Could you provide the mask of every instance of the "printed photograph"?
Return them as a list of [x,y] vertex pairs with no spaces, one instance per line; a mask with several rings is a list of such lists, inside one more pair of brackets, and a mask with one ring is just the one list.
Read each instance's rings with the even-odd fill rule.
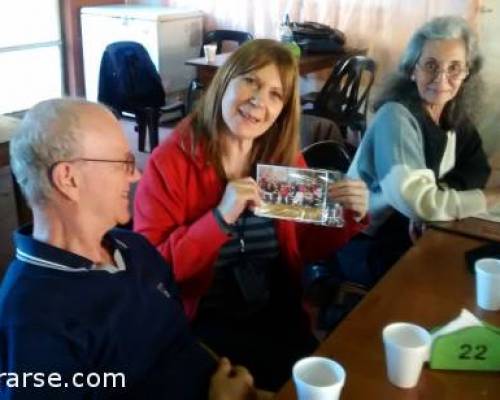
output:
[[298,168],[259,164],[257,168],[257,182],[261,191],[262,206],[254,210],[257,215],[275,218],[291,219],[306,222],[330,225],[338,217],[343,217],[340,204],[330,204],[327,194],[328,182],[336,177],[330,172],[325,170]]

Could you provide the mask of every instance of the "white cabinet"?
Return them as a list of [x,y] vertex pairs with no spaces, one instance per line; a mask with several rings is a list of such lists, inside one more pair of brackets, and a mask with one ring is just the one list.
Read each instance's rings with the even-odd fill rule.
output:
[[132,5],[112,5],[108,6],[86,7],[81,10],[82,41],[84,65],[85,88],[87,100],[97,101],[97,94],[100,63],[104,50],[108,44],[118,41],[135,41],[141,43],[147,50],[153,62],[159,71],[167,94],[185,89],[195,73],[194,68],[184,65],[185,61],[190,58],[198,57],[202,39],[202,12],[197,10],[191,10],[179,8]]

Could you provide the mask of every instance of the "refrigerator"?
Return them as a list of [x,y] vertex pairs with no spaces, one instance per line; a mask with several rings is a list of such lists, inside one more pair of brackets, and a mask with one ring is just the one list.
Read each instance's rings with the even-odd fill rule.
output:
[[202,41],[203,29],[202,11],[182,8],[149,6],[130,4],[89,7],[81,8],[82,47],[83,54],[86,99],[97,102],[99,71],[102,55],[107,45],[117,41],[135,41],[140,43],[145,47],[161,76],[165,92],[169,95],[186,89],[190,81],[195,75],[195,69],[184,64],[187,59],[198,57]]

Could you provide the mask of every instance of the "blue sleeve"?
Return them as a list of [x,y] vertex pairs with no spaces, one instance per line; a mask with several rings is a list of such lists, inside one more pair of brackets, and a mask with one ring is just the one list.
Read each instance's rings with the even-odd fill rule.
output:
[[157,273],[158,273],[166,289],[171,297],[179,301],[179,303],[182,303],[179,290],[174,278],[172,267],[166,261],[156,248],[143,236],[140,234],[134,234],[142,238],[142,245],[144,249],[144,253],[148,255],[148,260],[150,260],[152,269]]
[[141,269],[141,273],[151,275],[150,279],[155,280],[159,280],[164,284],[164,289],[168,292],[169,296],[181,303],[179,290],[174,278],[173,271],[171,267],[154,246],[150,243],[146,237],[139,233],[121,229],[115,229],[111,232],[115,237],[126,243],[132,256],[131,263],[133,267]]
[[[403,106],[397,103],[386,103],[379,111],[371,127],[374,132],[374,147],[375,167],[377,175],[382,182],[395,166],[401,165],[411,169],[427,169],[423,145],[423,141],[419,126],[417,121],[411,113]],[[399,187],[399,182],[393,182]]]
[[378,110],[357,152],[348,174],[352,177],[358,177],[365,181],[371,191],[381,191],[384,195],[378,201],[386,202],[401,213],[411,218],[415,218],[415,212],[411,203],[404,196],[402,190],[407,177],[415,173],[422,173],[433,174],[426,166],[422,135],[417,121],[406,107],[398,103],[388,102]]
[[158,358],[158,363],[148,371],[146,380],[132,388],[131,387],[130,398],[152,399],[156,398],[169,399],[195,400],[204,399],[208,397],[211,376],[216,371],[217,363],[213,357],[193,338],[183,337],[181,341],[173,344],[166,349],[167,354],[160,355]]
[[1,349],[0,370],[3,374],[0,380],[0,399],[30,400],[63,398],[72,400],[83,399],[95,399],[100,398],[95,389],[74,387],[72,378],[76,372],[88,373],[87,361],[78,338],[68,338],[65,334],[52,332],[42,327],[8,327],[1,330]]

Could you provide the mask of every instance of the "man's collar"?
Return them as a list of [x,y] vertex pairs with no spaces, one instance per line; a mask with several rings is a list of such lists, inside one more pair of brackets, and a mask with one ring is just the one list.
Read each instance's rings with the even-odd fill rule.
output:
[[123,251],[128,248],[123,242],[113,237],[112,231],[108,232],[103,239],[112,250],[117,267],[107,266],[97,268],[91,260],[79,255],[37,240],[33,238],[32,233],[33,229],[33,225],[26,225],[17,230],[14,234],[14,240],[16,247],[16,258],[24,262],[38,266],[48,268],[69,272],[86,272],[98,269],[105,270],[109,272],[117,272],[125,269],[123,257]]

